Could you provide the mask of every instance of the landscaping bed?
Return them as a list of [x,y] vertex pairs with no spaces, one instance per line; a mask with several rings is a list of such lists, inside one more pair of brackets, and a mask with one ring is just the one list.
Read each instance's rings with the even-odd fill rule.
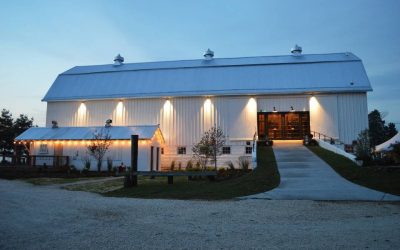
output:
[[344,178],[356,184],[380,191],[396,195],[400,195],[400,169],[393,168],[380,166],[367,166],[361,167],[357,165],[352,161],[345,157],[322,148],[318,146],[309,146],[308,148],[323,160],[329,164],[336,172]]
[[[206,180],[188,181],[188,177],[175,177],[173,185],[168,185],[165,177],[152,179],[143,177],[139,179],[137,187],[129,188],[123,188],[102,194],[106,196],[121,197],[150,198],[173,199],[203,199],[208,200],[231,199],[237,197],[250,195],[271,190],[279,185],[280,179],[272,147],[260,147],[258,150],[258,167],[253,171],[244,174],[235,178],[229,178],[225,180],[210,182]],[[75,188],[75,190],[80,190],[85,191],[89,188],[87,187]]]
[[106,172],[88,171],[84,172],[76,171],[72,171],[68,168],[49,168],[26,166],[0,166],[0,178],[9,179],[32,178],[76,178],[97,177],[101,177],[114,176],[116,172]]

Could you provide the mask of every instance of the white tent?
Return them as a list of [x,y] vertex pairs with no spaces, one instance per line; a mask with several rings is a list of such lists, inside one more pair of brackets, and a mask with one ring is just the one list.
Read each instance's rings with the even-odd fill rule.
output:
[[396,135],[387,141],[381,144],[376,146],[375,149],[376,152],[386,151],[390,151],[391,150],[390,146],[393,144],[400,143],[400,133],[397,133]]

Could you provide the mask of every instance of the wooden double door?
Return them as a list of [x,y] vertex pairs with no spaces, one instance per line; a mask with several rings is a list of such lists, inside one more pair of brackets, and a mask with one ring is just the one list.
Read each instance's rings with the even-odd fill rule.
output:
[[274,140],[290,140],[303,139],[305,135],[310,134],[310,116],[308,111],[298,111],[294,112],[258,112],[257,118],[258,128],[258,136],[259,140],[271,139]]

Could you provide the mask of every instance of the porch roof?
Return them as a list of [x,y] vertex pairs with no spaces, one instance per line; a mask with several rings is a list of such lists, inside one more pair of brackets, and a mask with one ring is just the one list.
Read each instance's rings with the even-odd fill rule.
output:
[[160,128],[156,125],[143,125],[141,126],[116,126],[106,127],[102,126],[90,127],[60,127],[56,128],[46,127],[34,127],[27,130],[20,135],[15,139],[16,141],[27,140],[90,140],[94,139],[94,134],[99,133],[111,135],[110,136],[112,140],[127,140],[131,138],[131,135],[138,135],[140,140],[147,139],[152,139],[155,134],[158,133],[162,134]]

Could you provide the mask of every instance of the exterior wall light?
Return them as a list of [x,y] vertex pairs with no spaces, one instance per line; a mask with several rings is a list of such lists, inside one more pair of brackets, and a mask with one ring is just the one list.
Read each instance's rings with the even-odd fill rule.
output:
[[277,112],[275,105],[273,108],[273,112],[277,113],[275,112]]
[[294,108],[292,107],[294,106],[289,107],[292,109],[289,111],[294,112],[295,112]]

